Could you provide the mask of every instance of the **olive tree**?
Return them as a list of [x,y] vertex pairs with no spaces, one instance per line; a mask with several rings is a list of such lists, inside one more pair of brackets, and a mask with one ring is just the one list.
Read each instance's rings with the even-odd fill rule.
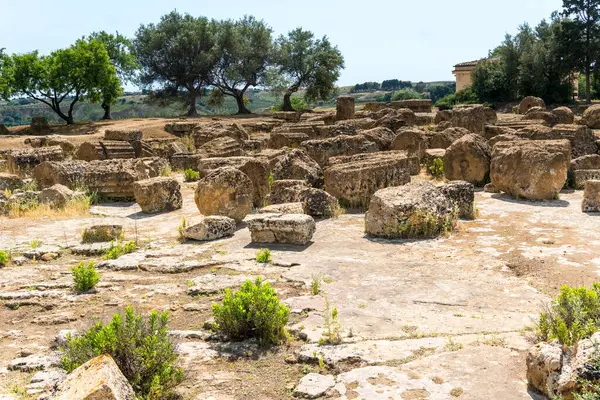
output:
[[238,114],[249,114],[250,112],[246,106],[244,96],[248,88],[263,83],[271,55],[272,47],[271,29],[263,21],[251,16],[246,16],[237,21],[226,20],[219,23],[218,43],[216,49],[218,56],[218,61],[211,77],[211,84],[225,95],[233,97],[236,101],[238,109]]
[[135,55],[141,67],[140,84],[151,89],[151,97],[157,100],[184,100],[188,105],[187,116],[197,116],[196,101],[202,94],[217,61],[217,55],[215,51],[217,22],[203,17],[194,17],[188,14],[182,15],[174,11],[162,17],[159,23],[155,24],[141,25],[137,32],[133,43]]
[[283,111],[294,111],[291,102],[291,95],[301,89],[305,89],[305,100],[309,102],[317,100],[328,100],[335,91],[335,83],[339,77],[341,71],[344,67],[344,59],[337,47],[332,45],[326,36],[321,39],[315,39],[312,32],[298,28],[285,35],[279,37],[276,44],[275,59],[280,74],[286,78],[289,84],[284,92],[283,105]]
[[25,96],[48,105],[56,114],[68,124],[74,124],[73,112],[76,103],[83,100],[94,102],[100,101],[104,92],[117,97],[122,90],[115,68],[112,64],[105,48],[98,40],[78,40],[75,44],[65,49],[56,50],[48,55],[42,56],[35,52],[13,55],[2,69],[0,81],[10,81],[10,88],[7,92],[8,95]]

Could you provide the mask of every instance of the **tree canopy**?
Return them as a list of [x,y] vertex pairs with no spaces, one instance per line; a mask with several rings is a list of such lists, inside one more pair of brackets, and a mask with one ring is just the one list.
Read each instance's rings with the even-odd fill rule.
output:
[[283,111],[293,111],[291,100],[291,95],[301,89],[305,89],[305,101],[310,102],[318,99],[328,100],[335,91],[335,83],[339,77],[341,71],[344,67],[344,59],[337,47],[332,45],[326,36],[321,39],[315,39],[312,32],[299,28],[279,37],[276,44],[275,58],[279,73],[286,78],[289,84],[284,94]]
[[81,39],[68,48],[57,50],[45,56],[40,56],[37,51],[25,54],[15,54],[10,59],[4,58],[3,66],[0,72],[0,82],[9,82],[10,88],[3,90],[4,97],[16,95],[28,97],[46,104],[62,119],[68,124],[74,123],[73,110],[76,103],[85,99],[91,102],[97,102],[101,100],[103,95],[115,97],[121,93],[122,89],[114,67],[103,44],[96,40],[85,40]]

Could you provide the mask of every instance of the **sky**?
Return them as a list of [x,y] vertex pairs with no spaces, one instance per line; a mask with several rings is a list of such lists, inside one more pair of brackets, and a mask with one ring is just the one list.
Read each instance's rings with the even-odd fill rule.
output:
[[345,68],[337,84],[342,86],[394,78],[415,81],[453,80],[452,67],[457,63],[482,58],[502,41],[506,33],[515,33],[519,25],[525,22],[535,25],[561,7],[563,0],[506,0],[498,1],[476,0],[305,0],[299,1],[243,0],[104,0],[0,0],[0,48],[6,48],[6,53],[21,53],[38,50],[42,53],[69,46],[78,38],[95,31],[119,32],[132,38],[140,25],[159,21],[160,17],[174,9],[180,12],[217,19],[236,19],[248,14],[264,19],[273,29],[275,35],[284,34],[299,26],[312,31],[320,37],[326,34],[345,56]]

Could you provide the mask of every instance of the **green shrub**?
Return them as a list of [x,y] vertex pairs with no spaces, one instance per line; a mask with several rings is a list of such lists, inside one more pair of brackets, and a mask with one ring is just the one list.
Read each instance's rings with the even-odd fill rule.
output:
[[260,344],[264,345],[273,344],[278,344],[287,339],[287,333],[285,329],[290,313],[289,308],[280,303],[275,291],[268,282],[263,283],[258,277],[254,283],[249,280],[244,283],[239,291],[235,293],[225,288],[225,297],[222,305],[213,304],[213,312],[217,330],[226,335],[232,340],[240,340],[253,337],[257,338]]
[[156,311],[151,313],[147,319],[135,314],[133,308],[127,306],[124,315],[115,314],[111,322],[106,326],[99,322],[81,336],[68,337],[66,345],[63,349],[62,366],[69,373],[89,360],[103,354],[108,354],[112,357],[139,397],[143,399],[162,399],[169,398],[172,389],[183,381],[183,371],[174,365],[178,357],[173,344],[168,335],[168,313],[164,312],[159,315]]
[[424,97],[422,94],[411,88],[405,88],[394,92],[393,93],[391,97],[391,101],[407,100],[416,99],[421,99]]
[[573,288],[566,285],[562,287],[559,295],[540,316],[538,324],[538,334],[540,340],[545,341],[556,339],[562,344],[569,346],[575,344],[581,339],[588,338],[596,332],[600,330],[600,283],[594,283],[591,289],[584,287]]
[[75,287],[76,292],[84,292],[93,289],[100,280],[100,275],[97,271],[93,261],[86,266],[84,262],[80,262],[76,267],[73,267],[72,271]]
[[7,252],[3,250],[0,250],[0,266],[4,266],[8,264],[9,260],[9,256]]
[[[290,100],[293,109],[297,111],[305,110],[309,108],[309,106],[302,97],[294,96],[292,96]],[[283,107],[283,102],[281,102],[271,107],[271,111],[274,112],[278,111],[282,111]]]
[[111,246],[106,252],[104,258],[105,260],[116,259],[125,254],[133,252],[137,249],[135,242],[131,241],[124,244],[117,242],[118,243],[111,242]]
[[260,263],[270,263],[272,260],[272,256],[270,250],[267,248],[262,248],[264,249],[259,249],[256,255],[256,261]]
[[194,182],[200,180],[200,173],[190,168],[184,171],[184,180],[187,182]]
[[450,109],[454,106],[460,104],[476,104],[480,102],[475,92],[471,88],[467,88],[452,94],[446,96],[440,99],[435,105],[441,110],[445,110]]
[[331,308],[327,295],[324,295],[325,301],[326,306],[324,315],[325,323],[325,330],[322,335],[318,342],[321,345],[336,345],[342,343],[342,336],[341,336],[343,329],[338,317],[338,311],[336,307]]
[[428,170],[430,174],[434,177],[438,179],[442,178],[444,175],[444,164],[442,159],[438,157],[437,157],[432,160],[430,165],[428,166]]

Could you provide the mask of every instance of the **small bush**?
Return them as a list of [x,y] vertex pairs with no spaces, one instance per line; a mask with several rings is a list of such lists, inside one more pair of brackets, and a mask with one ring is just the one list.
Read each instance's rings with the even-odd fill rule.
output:
[[405,88],[394,92],[393,93],[391,97],[391,101],[407,100],[416,99],[421,99],[425,97],[422,94],[411,88]]
[[452,94],[446,96],[440,99],[435,105],[441,110],[445,110],[450,109],[454,106],[460,104],[474,104],[481,103],[476,94],[471,88],[467,88]]
[[190,168],[184,171],[184,180],[187,182],[194,182],[200,180],[200,173]]
[[326,306],[324,315],[325,321],[325,332],[323,332],[323,336],[319,339],[319,345],[325,345],[327,344],[332,345],[336,345],[342,342],[341,332],[342,334],[343,329],[338,317],[338,311],[336,307],[331,308],[329,301],[327,296],[325,294],[325,300]]
[[178,228],[178,232],[180,242],[185,240],[184,232],[188,225],[185,216],[182,218],[180,226]]
[[444,174],[444,164],[442,159],[438,157],[437,157],[432,160],[432,161],[430,165],[428,166],[428,170],[431,175],[437,179],[443,178]]
[[312,278],[311,286],[311,290],[313,295],[318,295],[320,291],[322,278],[321,275],[313,275]]
[[72,273],[74,281],[75,287],[76,292],[85,292],[94,288],[100,279],[100,275],[97,271],[94,262],[91,262],[86,266],[84,262],[80,262],[77,266],[72,269]]
[[0,266],[5,266],[8,264],[9,260],[9,256],[7,252],[3,250],[0,250]]
[[[293,109],[297,111],[300,111],[309,109],[309,105],[306,102],[302,97],[294,96],[292,96],[290,100]],[[271,112],[273,112],[282,111],[283,107],[283,101],[271,107]]]
[[131,241],[124,244],[111,242],[111,246],[106,252],[104,258],[105,260],[116,259],[125,254],[134,252],[137,248],[135,242]]
[[255,336],[261,345],[278,344],[287,339],[287,333],[284,328],[288,321],[290,312],[289,308],[280,303],[275,291],[268,282],[263,283],[259,277],[254,283],[249,280],[244,283],[239,291],[235,293],[225,288],[225,297],[222,305],[213,304],[213,312],[217,329],[232,340],[241,340]]
[[272,260],[272,256],[270,251],[267,247],[263,249],[259,249],[256,255],[256,261],[260,263],[270,263]]
[[30,242],[30,247],[33,249],[35,249],[39,247],[41,243],[39,240],[35,239]]
[[594,283],[591,289],[584,287],[573,288],[566,285],[562,287],[558,296],[547,308],[540,316],[538,324],[538,335],[540,340],[545,341],[556,339],[562,344],[569,346],[575,344],[581,339],[588,338],[596,332],[600,330],[600,283]]
[[145,399],[162,399],[169,398],[172,389],[183,381],[183,371],[174,365],[178,357],[168,333],[168,313],[151,312],[147,319],[135,314],[133,308],[127,306],[124,315],[115,314],[111,322],[106,326],[99,322],[81,336],[67,338],[67,345],[63,348],[62,367],[69,373],[89,360],[103,354],[109,354],[132,386],[137,395]]

